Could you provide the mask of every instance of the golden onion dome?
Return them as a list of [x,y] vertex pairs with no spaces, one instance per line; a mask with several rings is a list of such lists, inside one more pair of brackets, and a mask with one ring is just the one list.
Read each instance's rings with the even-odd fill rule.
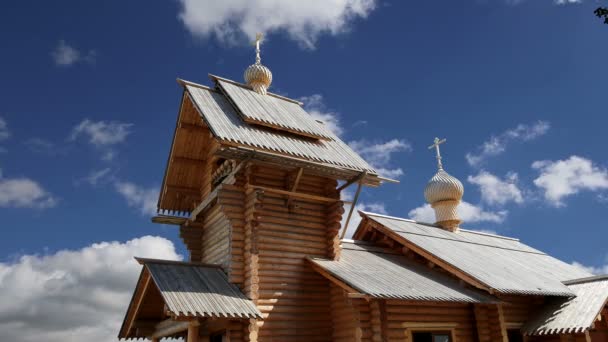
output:
[[253,90],[260,94],[265,95],[272,81],[272,74],[270,70],[265,66],[261,64],[260,49],[260,45],[262,38],[262,34],[258,33],[256,36],[255,46],[256,48],[256,60],[255,64],[251,65],[246,69],[244,73],[244,77],[246,84],[250,86]]
[[256,64],[251,65],[245,70],[244,74],[244,78],[246,83],[254,89],[257,93],[265,95],[272,81],[272,74],[270,70],[265,66],[260,63],[256,62]]
[[429,204],[433,204],[441,201],[445,201],[449,200],[458,201],[462,199],[464,192],[463,184],[456,178],[450,175],[441,168],[429,181],[424,191],[425,198]]

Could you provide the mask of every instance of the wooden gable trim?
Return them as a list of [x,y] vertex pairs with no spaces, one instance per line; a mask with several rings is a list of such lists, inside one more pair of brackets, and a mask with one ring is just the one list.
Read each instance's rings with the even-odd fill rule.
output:
[[373,221],[367,218],[364,218],[359,228],[357,229],[356,238],[358,238],[370,229],[390,237],[412,251],[420,255],[435,265],[440,267],[456,277],[470,285],[493,294],[495,292],[493,288],[447,262],[435,255],[427,251],[396,233],[380,224]]
[[118,338],[127,338],[129,335],[134,325],[135,319],[136,318],[144,298],[150,286],[151,280],[151,275],[144,266],[142,270],[130,303]]

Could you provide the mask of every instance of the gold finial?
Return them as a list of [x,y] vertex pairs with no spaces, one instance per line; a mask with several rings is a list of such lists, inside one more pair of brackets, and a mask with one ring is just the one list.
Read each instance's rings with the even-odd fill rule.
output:
[[434,140],[434,144],[431,145],[427,148],[431,149],[435,148],[436,152],[436,156],[439,170],[443,170],[442,161],[442,157],[441,157],[439,145],[440,145],[446,142],[446,139],[440,139],[436,137]]
[[272,73],[268,68],[261,64],[260,49],[260,44],[263,37],[262,33],[256,34],[256,39],[254,43],[256,52],[256,59],[255,64],[251,65],[246,69],[244,74],[244,78],[247,84],[256,92],[260,94],[265,95],[272,81]]

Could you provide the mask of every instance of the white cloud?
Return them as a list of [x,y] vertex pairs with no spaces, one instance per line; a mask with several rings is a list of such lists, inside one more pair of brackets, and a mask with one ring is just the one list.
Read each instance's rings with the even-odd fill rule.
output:
[[595,166],[591,160],[577,156],[570,156],[568,159],[555,161],[536,161],[532,164],[532,168],[538,170],[540,174],[534,181],[534,184],[544,192],[545,199],[551,204],[555,206],[564,206],[563,198],[576,194],[584,190],[595,191],[608,189],[608,170]]
[[304,109],[316,120],[322,121],[326,127],[331,131],[338,136],[340,136],[343,134],[344,130],[341,125],[338,114],[334,112],[328,110],[324,104],[322,95],[318,94],[312,94],[314,95],[302,97],[298,100],[304,103]]
[[597,275],[601,275],[608,274],[608,265],[598,266],[600,267],[586,266],[577,262],[573,262],[572,265],[587,272]]
[[115,190],[126,199],[128,205],[137,209],[141,212],[142,215],[155,215],[157,210],[158,191],[158,187],[144,188],[130,182],[121,182],[115,182]]
[[51,53],[51,55],[56,65],[63,66],[69,66],[82,61],[89,63],[94,63],[96,58],[96,53],[94,50],[90,50],[84,55],[76,48],[67,44],[64,40],[60,40],[57,45]]
[[42,209],[52,207],[57,204],[57,200],[38,183],[28,178],[2,178],[0,173],[0,207],[27,208],[35,208]]
[[8,126],[6,121],[4,118],[0,117],[0,141],[8,139],[10,136],[10,131],[8,130]]
[[115,121],[93,121],[86,118],[73,128],[69,138],[72,142],[82,136],[92,145],[101,150],[100,159],[104,161],[110,161],[114,159],[118,152],[112,147],[120,143],[123,143],[131,132],[132,125],[134,124]]
[[105,168],[97,170],[92,170],[87,176],[82,179],[91,185],[94,186],[98,185],[99,183],[106,182],[111,179],[111,168]]
[[493,136],[487,141],[477,148],[477,152],[471,152],[466,154],[466,159],[470,166],[480,166],[487,158],[501,154],[506,151],[508,145],[513,142],[518,141],[529,141],[537,138],[547,133],[550,128],[550,123],[543,121],[539,121],[531,125],[523,124],[519,124],[516,128],[510,129],[496,136]]
[[[476,206],[464,201],[458,206],[458,214],[461,220],[465,223],[476,223],[483,222],[502,223],[506,218],[508,213],[506,210],[494,211],[488,211],[478,206]],[[435,215],[434,210],[428,203],[411,210],[407,215],[412,219],[420,222],[435,223]]]
[[245,39],[253,42],[256,32],[286,32],[290,38],[296,41],[303,47],[313,49],[320,34],[336,35],[348,31],[351,23],[354,19],[367,17],[376,7],[376,0],[335,0],[331,1],[321,0],[294,1],[274,0],[180,0],[182,6],[179,15],[180,20],[193,35],[205,38],[213,35],[221,42],[232,44]]
[[483,202],[492,205],[504,205],[510,202],[514,202],[519,204],[523,203],[524,199],[522,193],[517,184],[518,180],[518,176],[517,173],[508,173],[504,180],[486,171],[480,171],[477,175],[468,177],[468,181],[479,186],[481,194],[481,198]]
[[91,341],[115,341],[141,268],[132,257],[136,256],[175,260],[180,260],[181,256],[177,254],[172,242],[160,237],[144,236],[124,243],[116,242],[108,242],[96,243],[78,250],[62,250],[50,255],[24,255],[14,262],[8,263],[0,263],[0,292],[5,300],[0,301],[0,331],[2,331],[2,340],[20,342],[46,341],[50,342]]
[[88,119],[87,118],[74,127],[70,136],[70,140],[74,140],[83,135],[87,137],[90,144],[97,146],[108,146],[124,142],[131,131],[132,124],[115,121],[105,122],[107,121],[93,121]]
[[388,168],[393,154],[397,152],[409,151],[413,150],[411,146],[407,141],[396,139],[391,139],[390,141],[374,143],[366,140],[351,141],[349,145],[354,151],[358,153],[379,172],[380,175],[391,178],[396,178],[404,174],[402,168]]
[[[384,203],[374,202],[376,203],[365,203],[361,202],[356,205],[346,231],[344,238],[349,240],[353,235],[360,223],[362,218],[357,211],[366,211],[384,215],[388,214]],[[342,218],[342,227],[345,227],[347,217],[351,207],[352,206],[348,204],[344,206],[345,212]]]

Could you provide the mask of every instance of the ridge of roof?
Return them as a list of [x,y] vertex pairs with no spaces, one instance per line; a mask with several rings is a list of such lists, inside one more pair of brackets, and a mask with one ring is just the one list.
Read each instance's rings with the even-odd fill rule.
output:
[[148,258],[134,257],[137,262],[142,265],[149,264],[162,264],[182,266],[206,267],[209,268],[222,268],[222,266],[217,264],[212,264],[196,262],[180,261],[176,260],[156,259],[152,258]]
[[608,281],[608,274],[603,274],[605,275],[598,275],[590,277],[587,277],[563,281],[563,284],[568,285],[575,285],[585,283],[600,281],[604,281],[604,280]]
[[[409,222],[443,230],[442,228],[434,224],[403,218],[381,214],[374,213],[365,211],[359,210],[359,213],[362,213],[366,215],[386,218],[400,221]],[[467,233],[480,235],[502,239],[514,241],[520,241],[520,239],[496,234],[482,232],[463,228],[459,228],[459,231],[465,232]]]
[[[248,89],[252,89],[251,87],[245,84],[225,78],[209,73],[208,75],[211,80],[215,81],[220,80],[238,86]],[[266,94],[283,100],[298,104],[303,107],[304,103],[303,102],[280,95],[275,93],[269,92],[266,93]]]

